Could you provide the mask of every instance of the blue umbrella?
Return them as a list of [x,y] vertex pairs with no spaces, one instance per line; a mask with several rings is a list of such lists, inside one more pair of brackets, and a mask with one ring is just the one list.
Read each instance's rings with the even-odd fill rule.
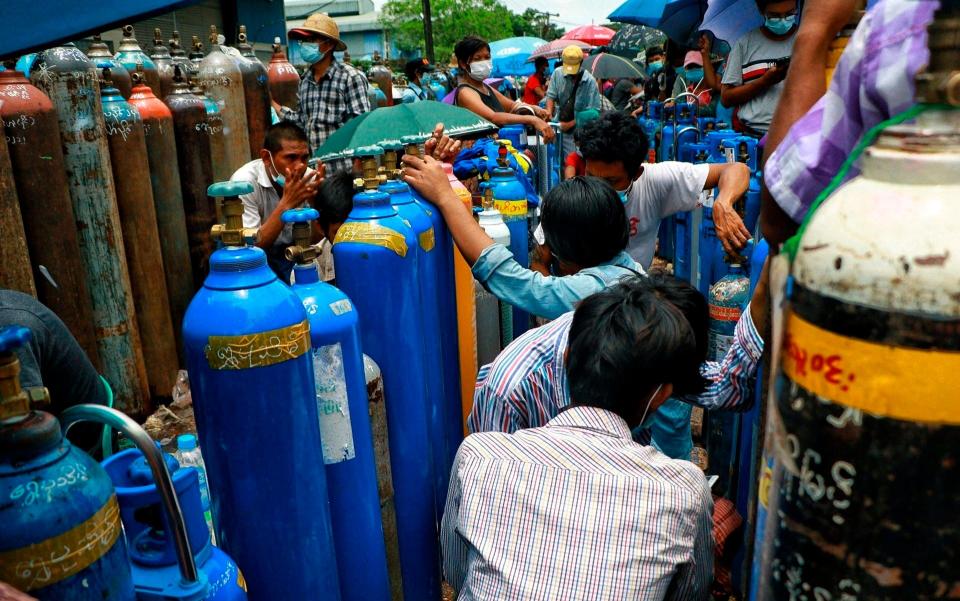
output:
[[682,44],[687,44],[695,33],[706,9],[706,0],[627,0],[607,17],[612,21],[649,26],[664,32],[670,39]]
[[711,31],[716,38],[723,40],[732,45],[745,34],[763,24],[763,18],[760,13],[755,0],[710,0],[700,29]]
[[492,77],[523,76],[532,75],[535,71],[535,64],[526,62],[535,49],[545,44],[547,41],[534,37],[515,37],[497,41],[490,44],[493,63]]

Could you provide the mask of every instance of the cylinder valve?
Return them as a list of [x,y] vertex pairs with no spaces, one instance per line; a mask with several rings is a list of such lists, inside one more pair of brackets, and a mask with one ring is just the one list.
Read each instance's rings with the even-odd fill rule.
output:
[[284,211],[281,216],[282,223],[293,223],[292,230],[293,244],[284,251],[286,259],[302,265],[308,264],[318,258],[321,253],[321,243],[310,245],[311,235],[311,222],[319,218],[319,212],[312,208],[300,208]]
[[258,230],[254,228],[243,228],[243,204],[239,196],[243,194],[249,194],[253,192],[253,186],[248,182],[225,181],[212,184],[207,189],[208,196],[220,199],[221,214],[224,218],[224,224],[215,224],[211,230],[211,237],[225,246],[242,246],[255,244],[258,236]]

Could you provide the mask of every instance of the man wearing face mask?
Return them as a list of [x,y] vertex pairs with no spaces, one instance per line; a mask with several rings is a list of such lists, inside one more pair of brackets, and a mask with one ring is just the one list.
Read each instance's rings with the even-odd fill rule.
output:
[[[533,356],[499,366],[515,372],[543,364],[540,382],[530,382],[530,405],[502,406],[502,423],[493,424],[492,431],[468,435],[456,453],[441,530],[445,577],[462,598],[588,601],[600,599],[706,599],[713,573],[712,500],[704,475],[693,463],[668,458],[654,447],[633,441],[631,432],[644,428],[671,396],[698,395],[709,382],[702,370],[707,313],[705,299],[688,284],[660,274],[647,277],[631,277],[584,300],[575,311],[515,341],[500,357],[525,344]],[[550,403],[559,388],[566,394],[566,401],[535,427],[523,431],[516,427],[530,412]]]
[[283,212],[312,202],[323,179],[323,166],[319,172],[307,168],[307,162],[310,156],[306,135],[300,127],[290,122],[280,122],[270,126],[267,131],[260,157],[244,165],[233,174],[231,181],[245,181],[253,184],[254,192],[240,196],[244,206],[243,221],[244,228],[255,228],[259,229],[257,245],[265,250],[270,266],[282,281],[288,282],[293,264],[284,257],[285,249],[292,244],[292,224],[282,224],[281,217]]
[[582,68],[583,58],[583,50],[574,44],[563,49],[561,68],[554,71],[551,77],[546,96],[546,110],[560,125],[561,130],[566,134],[563,139],[563,157],[576,151],[573,135],[576,125],[576,115],[589,110],[602,111],[602,102],[598,85],[592,74]]
[[728,254],[743,248],[752,236],[732,206],[749,188],[750,169],[743,163],[699,164],[672,161],[650,164],[644,163],[649,147],[645,132],[635,119],[624,113],[605,113],[598,119],[584,126],[580,133],[580,151],[586,162],[586,175],[604,179],[622,196],[629,222],[629,239],[627,251],[638,264],[648,269],[653,259],[661,219],[677,213],[696,209],[703,191],[718,189],[712,211],[717,235]]
[[[350,65],[338,62],[334,56],[334,51],[344,51],[347,45],[340,40],[338,27],[334,20],[324,13],[316,13],[309,16],[302,26],[290,30],[289,37],[300,40],[300,57],[310,66],[299,84],[299,107],[296,111],[272,101],[273,107],[282,119],[298,124],[308,135],[310,151],[315,152],[332,133],[352,118],[371,110],[368,94],[368,81],[362,73]],[[329,163],[328,168],[332,171],[348,170],[351,166],[350,160],[340,160]]]
[[661,91],[665,96],[666,74],[664,70],[665,62],[665,54],[663,48],[658,46],[647,48],[645,58],[647,79],[644,84],[644,98],[648,101],[655,101],[661,99]]
[[795,41],[798,21],[796,0],[757,0],[758,7],[764,18],[764,25],[748,33],[736,42],[728,57],[726,69],[722,79],[721,100],[724,106],[736,108],[734,126],[744,134],[760,137],[767,133],[783,88],[784,81]]

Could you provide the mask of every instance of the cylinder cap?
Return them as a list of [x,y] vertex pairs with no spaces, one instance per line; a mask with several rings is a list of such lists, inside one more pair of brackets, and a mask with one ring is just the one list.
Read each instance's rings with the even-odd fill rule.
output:
[[303,207],[305,208],[292,209],[284,211],[281,215],[281,219],[283,223],[307,223],[319,218],[319,213],[316,209]]
[[191,434],[182,434],[177,437],[177,448],[182,451],[188,451],[197,448],[197,440],[195,435]]

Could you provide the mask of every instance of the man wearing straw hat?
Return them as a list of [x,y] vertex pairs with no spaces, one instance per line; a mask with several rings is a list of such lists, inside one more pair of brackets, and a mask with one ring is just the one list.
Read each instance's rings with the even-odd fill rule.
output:
[[[334,56],[334,51],[345,51],[346,45],[339,37],[339,28],[333,19],[324,13],[314,13],[308,17],[302,26],[290,30],[289,37],[300,41],[300,56],[310,66],[299,84],[299,109],[283,107],[273,100],[273,106],[283,120],[293,121],[301,126],[307,133],[311,152],[315,152],[332,133],[352,118],[370,110],[367,79],[361,72],[349,65],[338,62]],[[349,168],[349,161],[338,161],[327,165],[327,172]]]

